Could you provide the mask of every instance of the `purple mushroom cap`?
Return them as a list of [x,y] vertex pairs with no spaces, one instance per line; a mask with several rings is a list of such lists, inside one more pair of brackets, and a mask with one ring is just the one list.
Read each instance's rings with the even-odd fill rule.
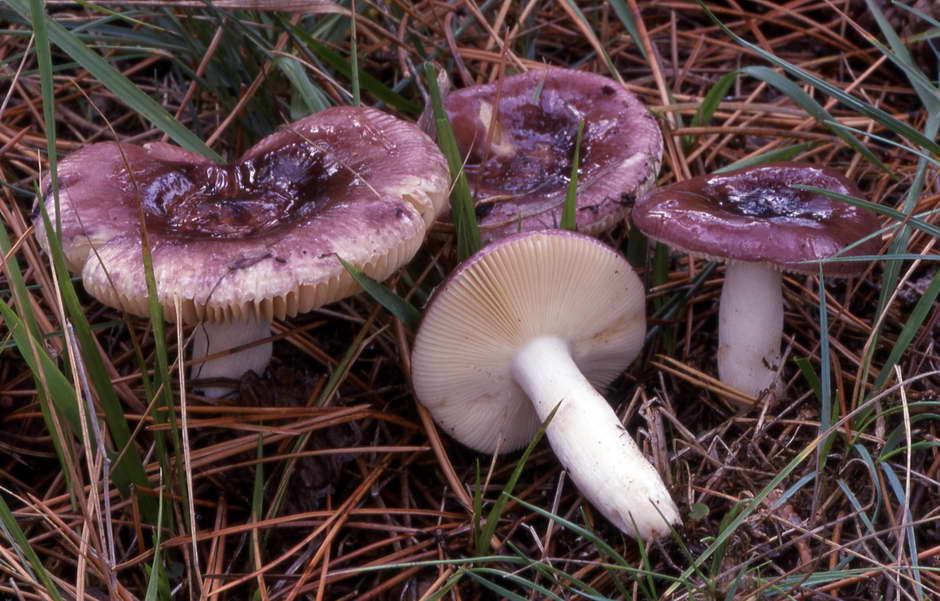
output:
[[[608,228],[624,217],[637,199],[654,183],[661,161],[663,142],[657,123],[643,104],[620,84],[600,75],[559,68],[537,69],[505,78],[499,82],[452,91],[445,97],[444,104],[462,155],[468,157],[465,168],[473,195],[483,238],[489,241],[519,232],[555,228],[559,226],[570,175],[579,122],[584,119],[584,131],[580,149],[576,218],[577,230],[593,234]],[[433,132],[429,106],[420,121],[427,131]]]
[[[341,257],[381,280],[413,256],[446,199],[450,179],[445,161],[433,141],[416,127],[372,108],[333,107],[288,125],[259,142],[234,164],[220,165],[168,143],[142,145],[98,143],[71,154],[59,164],[61,241],[70,269],[82,274],[86,289],[104,303],[146,316],[147,296],[141,248],[140,215],[147,226],[159,299],[169,320],[221,322],[291,316],[354,293],[358,289],[336,257]],[[45,206],[55,224],[54,204],[47,180],[43,185]],[[41,243],[49,248],[42,224],[36,227]],[[175,315],[176,300],[181,302],[181,315]]]
[[[795,189],[794,185],[812,186],[859,198],[861,194],[854,184],[836,170],[799,162],[779,162],[713,175],[698,177],[654,190],[639,200],[631,213],[634,225],[649,237],[695,256],[770,264],[782,270],[813,273],[818,271],[817,264],[804,262],[832,257],[853,243],[876,232],[880,226],[875,214],[857,206],[810,191]],[[846,277],[862,272],[867,264],[862,262],[843,261],[823,263],[825,275]],[[845,252],[844,256],[876,255],[880,250],[880,239],[873,237]]]

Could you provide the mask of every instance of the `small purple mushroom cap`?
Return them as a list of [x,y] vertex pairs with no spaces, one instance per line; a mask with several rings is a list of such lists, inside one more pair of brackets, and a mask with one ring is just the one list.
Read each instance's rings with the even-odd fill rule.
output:
[[[631,214],[634,225],[651,238],[693,255],[721,260],[757,262],[775,266],[785,271],[817,273],[818,265],[804,262],[832,257],[854,242],[877,231],[880,223],[874,213],[815,192],[796,189],[792,185],[813,186],[860,199],[861,191],[838,170],[797,162],[777,162],[725,173],[694,178],[654,190],[639,200]],[[862,272],[867,264],[858,262],[828,262],[823,264],[825,276],[850,276]],[[873,237],[846,252],[845,256],[878,254],[881,242]]]
[[[795,189],[795,185],[811,186],[858,198],[862,194],[841,172],[804,163],[782,162],[695,178],[658,189],[639,199],[631,215],[635,226],[649,237],[695,256],[728,261],[719,308],[718,369],[722,382],[753,400],[768,394],[779,396],[783,392],[778,376],[782,360],[780,345],[784,323],[781,271],[818,273],[819,262],[843,252],[845,256],[877,255],[881,247],[876,233],[880,223],[873,213],[813,191]],[[862,273],[869,263],[856,261],[822,262],[824,276],[846,277]],[[859,245],[844,250],[859,240]]]
[[[487,242],[518,232],[555,228],[559,226],[570,175],[579,122],[585,122],[580,150],[576,221],[578,231],[595,234],[613,226],[654,183],[660,167],[663,143],[658,124],[641,102],[619,83],[600,75],[559,68],[545,68],[507,77],[496,83],[475,86],[451,92],[443,99],[461,154],[468,157],[465,169],[475,201],[482,236]],[[427,131],[434,133],[429,106],[420,122]]]

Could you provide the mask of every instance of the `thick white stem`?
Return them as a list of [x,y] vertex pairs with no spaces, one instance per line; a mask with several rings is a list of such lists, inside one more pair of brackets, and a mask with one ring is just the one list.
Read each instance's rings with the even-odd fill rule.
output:
[[[196,325],[192,347],[192,360],[198,360],[210,355],[270,337],[271,333],[269,321],[264,320],[255,320],[246,322],[218,323],[205,323]],[[271,359],[272,353],[272,344],[267,342],[239,352],[208,360],[193,366],[190,378],[197,379],[224,378],[237,379],[247,372],[252,371],[261,374]],[[212,398],[218,398],[231,391],[230,387],[199,387],[203,394]]]
[[584,377],[573,360],[566,342],[558,337],[543,337],[531,341],[516,354],[513,363],[514,378],[530,398],[539,417],[544,421],[554,408],[558,408],[547,430],[547,436],[554,451],[583,495],[608,519],[624,532],[646,539],[657,538],[668,533],[668,525],[679,522],[678,510],[660,476],[639,449],[607,402]]
[[742,262],[727,265],[720,302],[718,368],[721,381],[757,398],[766,390],[780,396],[781,386],[776,376],[781,360],[780,348],[783,328],[783,302],[780,272],[761,264]]

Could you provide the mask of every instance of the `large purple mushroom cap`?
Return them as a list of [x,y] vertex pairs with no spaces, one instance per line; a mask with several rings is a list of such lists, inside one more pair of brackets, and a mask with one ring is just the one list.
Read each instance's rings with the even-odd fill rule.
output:
[[[468,157],[465,169],[474,198],[482,236],[487,242],[518,232],[555,228],[559,226],[570,175],[579,122],[585,120],[580,152],[576,218],[577,230],[594,234],[613,226],[654,183],[661,161],[663,142],[657,122],[637,98],[618,83],[601,75],[559,68],[546,68],[507,77],[496,83],[470,87],[449,93],[443,100],[462,156]],[[429,106],[420,120],[427,131],[433,132]]]
[[[861,194],[855,185],[837,170],[798,162],[777,162],[715,175],[701,176],[654,190],[639,200],[631,213],[634,225],[651,238],[693,255],[716,259],[769,264],[785,271],[817,273],[818,264],[805,262],[832,257],[853,243],[878,231],[879,222],[875,214],[851,204],[810,191],[795,189],[794,185],[812,186],[859,198]],[[825,275],[843,277],[857,274],[865,269],[866,263],[847,261],[823,263]],[[874,255],[880,252],[880,240],[875,236],[846,251],[843,256]]]
[[[333,107],[288,125],[259,142],[236,163],[222,166],[172,145],[159,143],[142,146],[114,143],[98,143],[69,155],[59,164],[61,240],[70,270],[81,273],[87,290],[103,302],[145,316],[148,312],[140,233],[140,209],[147,226],[159,299],[169,320],[225,322],[291,316],[354,293],[358,289],[336,257],[343,258],[378,279],[384,279],[413,256],[446,199],[449,181],[446,162],[430,138],[414,126],[371,108]],[[55,224],[54,205],[47,181],[43,185],[45,206]],[[49,245],[41,223],[36,227],[42,244]],[[181,315],[176,315],[175,302],[181,305]]]

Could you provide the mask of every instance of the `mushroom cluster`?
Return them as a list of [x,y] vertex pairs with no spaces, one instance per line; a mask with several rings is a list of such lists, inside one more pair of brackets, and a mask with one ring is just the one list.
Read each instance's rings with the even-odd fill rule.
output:
[[[728,262],[720,301],[718,365],[720,380],[755,398],[769,392],[778,395],[783,321],[782,271],[818,273],[820,260],[840,255],[849,256],[878,254],[881,241],[871,236],[880,226],[875,214],[816,192],[794,188],[798,185],[820,188],[844,195],[861,197],[856,186],[837,170],[803,163],[783,162],[694,178],[655,190],[638,201],[631,215],[635,226],[649,237],[691,255]],[[824,276],[845,277],[860,274],[866,267],[865,262],[822,262]]]
[[444,430],[465,445],[486,453],[512,451],[526,444],[551,413],[556,411],[545,433],[552,447],[583,495],[622,531],[645,538],[663,537],[678,520],[678,511],[657,471],[646,459],[597,388],[607,387],[641,351],[645,332],[645,294],[639,278],[620,254],[590,236],[555,229],[516,234],[491,244],[460,265],[437,290],[427,308],[413,348],[412,372],[415,395]]
[[[386,278],[414,255],[445,202],[450,180],[446,162],[431,139],[415,126],[371,108],[334,107],[294,122],[257,143],[236,163],[222,166],[170,144],[157,143],[145,145],[97,143],[71,154],[59,164],[61,243],[70,270],[81,274],[86,290],[104,303],[139,315],[149,314],[141,235],[145,224],[151,248],[158,299],[168,319],[199,324],[193,354],[195,359],[270,337],[270,320],[302,313],[357,292],[358,287],[339,261],[343,258],[377,280]],[[203,362],[193,373],[201,378],[236,377],[249,370],[261,372],[271,357],[270,341],[241,352]],[[55,224],[54,203],[47,179],[43,186],[45,206]],[[48,240],[40,220],[36,227],[40,242],[48,248]],[[218,395],[226,389],[211,389],[206,394]]]
[[[447,93],[443,102],[462,156],[467,157],[465,169],[474,198],[482,238],[488,242],[513,233],[559,227],[570,176],[579,123],[584,122],[580,152],[576,218],[577,231],[595,234],[611,227],[625,216],[637,198],[646,192],[655,181],[661,162],[663,143],[659,127],[645,106],[619,83],[597,74],[559,68],[544,68],[506,77],[495,83],[469,87]],[[419,122],[430,134],[434,132],[429,106]]]

